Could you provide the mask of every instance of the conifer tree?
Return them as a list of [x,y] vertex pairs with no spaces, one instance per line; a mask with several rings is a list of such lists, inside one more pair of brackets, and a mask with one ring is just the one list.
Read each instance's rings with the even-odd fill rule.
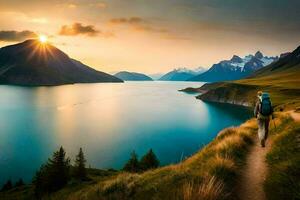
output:
[[7,191],[13,188],[11,180],[9,179],[3,186],[1,190],[2,191]]
[[135,152],[134,150],[131,154],[131,157],[125,165],[124,165],[123,169],[124,171],[133,172],[138,172],[140,170],[139,165],[138,157],[136,153]]
[[140,165],[141,169],[144,171],[149,169],[153,169],[158,167],[159,165],[159,161],[154,153],[152,149],[151,149],[141,158]]
[[83,151],[82,152],[82,148],[80,148],[78,155],[76,157],[74,169],[74,174],[75,178],[79,179],[80,180],[84,180],[88,177],[87,176],[85,165],[86,162]]
[[21,177],[15,184],[15,187],[19,187],[24,185],[24,182]]
[[35,186],[35,192],[37,196],[41,196],[42,194],[56,191],[60,189],[64,186],[66,185],[70,178],[70,162],[69,158],[66,158],[66,154],[64,149],[61,146],[58,151],[54,152],[52,158],[47,160],[49,161],[46,164],[41,166],[40,170],[37,172],[33,182]]

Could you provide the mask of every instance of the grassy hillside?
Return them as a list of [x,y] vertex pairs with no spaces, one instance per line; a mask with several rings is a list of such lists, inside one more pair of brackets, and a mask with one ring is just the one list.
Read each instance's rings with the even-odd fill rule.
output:
[[283,126],[279,127],[277,132],[273,135],[273,143],[271,151],[267,154],[267,162],[269,166],[269,172],[267,178],[265,182],[265,189],[268,199],[276,200],[289,199],[300,199],[300,124],[295,122],[289,117],[285,122]]

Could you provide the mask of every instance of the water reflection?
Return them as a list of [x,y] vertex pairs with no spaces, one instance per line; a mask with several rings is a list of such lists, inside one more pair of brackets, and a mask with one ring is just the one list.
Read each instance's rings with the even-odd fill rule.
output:
[[28,87],[0,86],[1,97],[0,102],[0,171],[1,183],[10,177],[14,179],[21,177],[29,181],[36,170],[51,154],[60,145],[64,146],[69,156],[74,157],[80,146],[84,149],[89,164],[94,167],[105,168],[113,167],[120,168],[128,158],[131,151],[135,149],[140,156],[152,147],[163,164],[178,162],[182,155],[186,156],[195,152],[204,144],[208,143],[222,128],[240,123],[249,117],[250,112],[244,108],[226,105],[210,104],[197,100],[191,95],[178,92],[177,89],[200,86],[200,83],[168,82],[128,82],[123,84],[87,84],[69,85],[54,87],[42,87],[32,88]]

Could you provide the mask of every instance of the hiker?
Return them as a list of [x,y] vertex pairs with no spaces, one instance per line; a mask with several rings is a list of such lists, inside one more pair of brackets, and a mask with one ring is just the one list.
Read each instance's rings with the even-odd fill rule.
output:
[[272,104],[270,99],[270,95],[268,93],[264,93],[261,91],[260,90],[257,94],[258,99],[255,106],[254,113],[254,114],[257,119],[258,125],[258,136],[260,143],[262,147],[265,147],[265,143],[267,139],[269,130],[269,124],[271,115],[273,120],[274,116],[273,118],[273,109]]

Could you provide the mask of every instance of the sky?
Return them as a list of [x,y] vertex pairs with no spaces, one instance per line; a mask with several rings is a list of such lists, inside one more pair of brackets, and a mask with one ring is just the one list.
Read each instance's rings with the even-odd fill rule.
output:
[[300,0],[294,0],[69,0],[65,1],[59,0],[44,1],[38,0],[0,0],[0,47],[20,42],[42,34],[47,35],[50,42],[73,58],[79,60],[92,67],[105,72],[130,71],[140,72],[149,74],[166,72],[179,67],[195,68],[201,66],[207,68],[221,60],[230,59],[234,54],[242,56],[253,54],[258,50],[269,56],[274,56],[286,52],[291,51],[300,45]]

